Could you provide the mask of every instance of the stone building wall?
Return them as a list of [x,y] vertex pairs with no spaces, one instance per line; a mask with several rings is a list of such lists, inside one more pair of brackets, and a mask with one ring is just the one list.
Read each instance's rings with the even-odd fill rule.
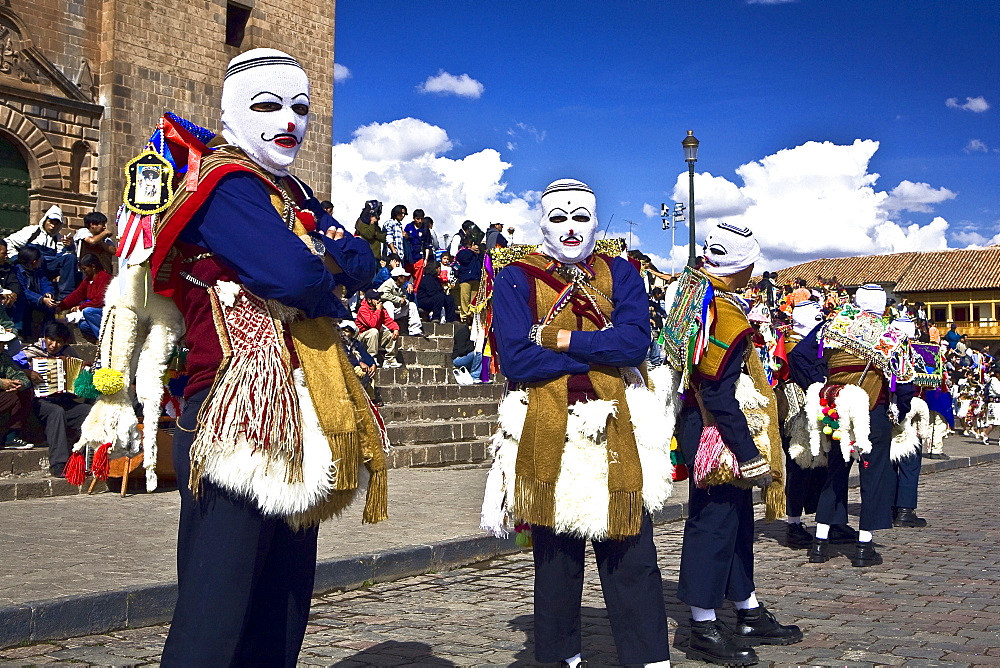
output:
[[216,132],[221,131],[220,114],[221,87],[226,65],[232,57],[250,48],[267,47],[285,50],[299,59],[309,75],[312,87],[310,129],[293,171],[318,189],[317,194],[325,196],[329,189],[331,165],[334,3],[318,3],[299,0],[255,0],[242,44],[238,47],[225,44],[227,3],[223,0],[105,0],[102,33],[104,57],[100,68],[100,95],[107,109],[101,128],[100,193],[121,193],[122,181],[121,166],[139,150],[163,112],[168,110]]

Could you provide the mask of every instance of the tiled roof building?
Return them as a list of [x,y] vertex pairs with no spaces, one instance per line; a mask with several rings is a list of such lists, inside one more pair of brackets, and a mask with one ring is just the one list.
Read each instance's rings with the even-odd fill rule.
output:
[[817,277],[828,279],[836,277],[839,283],[850,290],[866,283],[879,283],[896,297],[927,304],[929,318],[940,326],[955,321],[960,329],[972,339],[992,341],[1000,340],[1000,245],[985,248],[918,252],[814,260],[778,271],[777,283],[790,283],[801,276],[811,285],[817,284]]

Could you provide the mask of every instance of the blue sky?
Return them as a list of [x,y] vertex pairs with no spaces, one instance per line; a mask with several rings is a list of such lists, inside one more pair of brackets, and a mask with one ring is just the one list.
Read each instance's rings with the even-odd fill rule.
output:
[[634,243],[669,266],[670,237],[660,229],[659,203],[687,199],[687,175],[680,142],[689,128],[701,142],[696,183],[699,242],[710,223],[724,219],[753,226],[773,267],[816,257],[1000,243],[1000,122],[1000,58],[996,47],[1000,26],[1000,3],[993,1],[852,0],[749,3],[745,0],[630,2],[410,2],[337,0],[335,56],[339,72],[334,99],[334,197],[338,217],[350,223],[368,197],[425,208],[445,233],[468,217],[483,223],[496,219],[518,227],[517,241],[530,241],[538,191],[555,178],[574,177],[588,182],[598,195],[598,217],[618,235],[628,234],[624,220],[634,220]]

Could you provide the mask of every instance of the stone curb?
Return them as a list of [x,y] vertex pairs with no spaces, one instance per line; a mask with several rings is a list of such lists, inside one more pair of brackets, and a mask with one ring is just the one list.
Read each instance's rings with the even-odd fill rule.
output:
[[[117,590],[34,601],[12,606],[0,607],[0,649],[16,645],[77,636],[96,634],[169,622],[177,595],[176,583],[155,583]],[[512,536],[503,539],[485,535],[477,535],[359,555],[323,560],[317,563],[314,594],[318,595],[421,574],[460,567],[520,551]],[[954,457],[949,460],[923,460],[922,474],[967,467],[1000,460],[1000,452],[989,452],[967,457]],[[655,513],[653,519],[656,525],[686,518],[688,502],[674,502]],[[848,483],[853,487],[859,485],[855,474]],[[759,493],[755,490],[755,502],[759,504]]]

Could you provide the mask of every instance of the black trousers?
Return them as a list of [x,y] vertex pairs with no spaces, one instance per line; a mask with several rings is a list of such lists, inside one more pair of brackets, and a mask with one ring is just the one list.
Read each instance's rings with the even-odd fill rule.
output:
[[255,505],[203,480],[198,498],[194,498],[187,485],[190,471],[189,451],[194,438],[193,428],[207,390],[189,401],[179,421],[173,443],[173,458],[181,494],[177,558],[179,594],[170,630],[161,659],[161,665],[182,667],[265,666],[295,666],[307,623],[315,573],[317,528],[293,532],[281,518],[264,517]]
[[[884,405],[878,405],[870,414],[870,436],[872,451],[859,462],[859,471],[862,505],[859,522],[859,529],[869,531],[892,528],[892,512],[896,491],[896,474],[890,459],[891,425]],[[827,477],[820,497],[816,515],[816,522],[827,524],[847,524],[847,491],[851,462],[845,462],[841,455],[839,445],[831,448],[828,456]]]
[[[754,521],[751,491],[724,484],[703,489],[696,488],[693,477],[689,479],[689,516],[685,522],[679,578],[678,598],[687,605],[709,609],[720,608],[724,600],[745,601],[755,589],[753,578],[753,553]],[[695,462],[703,421],[697,410],[686,409],[681,415],[678,440],[686,462]]]
[[897,485],[894,506],[900,508],[906,508],[913,509],[917,507],[917,492],[921,467],[921,457],[920,450],[915,450],[912,454],[892,464],[897,476]]
[[[650,517],[645,513],[640,534],[624,540],[592,541],[605,601],[619,659],[622,664],[640,664],[669,660],[669,640],[661,577],[657,562]],[[535,657],[537,661],[549,663],[564,660],[581,652],[581,601],[584,575],[585,539],[556,533],[551,528],[536,526],[532,530],[535,571],[534,588],[534,615]]]
[[50,471],[54,474],[62,473],[71,453],[71,444],[79,435],[80,430],[92,407],[90,404],[77,401],[74,394],[60,393],[37,400],[38,415],[44,427],[45,435],[49,450]]
[[799,517],[803,514],[810,514],[816,512],[820,492],[825,481],[826,473],[822,467],[807,469],[800,467],[793,458],[788,455],[789,440],[783,434],[782,439],[785,452],[786,474],[786,515],[790,517]]

